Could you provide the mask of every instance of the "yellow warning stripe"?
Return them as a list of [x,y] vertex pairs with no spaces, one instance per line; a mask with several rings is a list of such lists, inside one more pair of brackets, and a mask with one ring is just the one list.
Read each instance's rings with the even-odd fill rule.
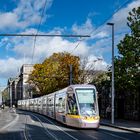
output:
[[72,118],[81,118],[81,116],[79,115],[71,115],[67,114],[66,116]]
[[67,114],[66,116],[72,118],[78,118],[89,121],[99,120],[101,118],[98,116],[89,117],[85,117],[78,115],[71,115]]

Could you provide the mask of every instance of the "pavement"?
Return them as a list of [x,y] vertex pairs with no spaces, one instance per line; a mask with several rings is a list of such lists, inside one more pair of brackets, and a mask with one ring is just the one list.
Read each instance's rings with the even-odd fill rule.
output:
[[16,116],[16,114],[12,111],[14,110],[12,110],[7,107],[4,109],[0,109],[0,130],[4,127],[6,126],[13,121]]
[[114,119],[114,124],[111,123],[111,120],[103,119],[101,119],[100,124],[103,125],[112,127],[121,129],[129,131],[136,133],[140,133],[140,121],[136,121],[124,120],[117,120],[119,119],[115,120]]

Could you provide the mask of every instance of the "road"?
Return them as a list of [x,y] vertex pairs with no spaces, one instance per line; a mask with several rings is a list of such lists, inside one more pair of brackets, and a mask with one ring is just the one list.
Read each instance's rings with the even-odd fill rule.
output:
[[[41,115],[35,113],[17,110],[17,112],[15,113],[7,112],[12,115],[2,115],[3,112],[0,113],[0,140],[140,140],[140,134],[138,134],[114,128],[105,126],[99,126],[101,127],[97,130],[91,129],[86,130],[80,129],[76,129],[68,127],[56,121]],[[7,119],[12,121],[3,124],[4,120],[8,116],[12,118]]]

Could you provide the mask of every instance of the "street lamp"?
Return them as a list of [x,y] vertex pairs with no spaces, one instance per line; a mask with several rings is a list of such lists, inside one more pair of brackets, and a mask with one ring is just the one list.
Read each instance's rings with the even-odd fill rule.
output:
[[112,106],[111,104],[112,109],[111,122],[113,125],[114,123],[114,96],[115,98],[114,91],[114,23],[108,23],[106,24],[112,27],[112,91],[111,89],[112,93]]

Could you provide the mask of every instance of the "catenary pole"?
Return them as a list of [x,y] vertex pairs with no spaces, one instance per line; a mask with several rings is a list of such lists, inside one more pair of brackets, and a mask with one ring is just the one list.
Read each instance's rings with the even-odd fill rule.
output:
[[115,92],[114,83],[114,23],[107,23],[108,26],[109,24],[112,28],[112,89],[111,87],[112,91],[111,89],[112,95],[111,93],[112,97],[111,95],[112,99],[111,106],[112,110],[111,117],[111,123],[114,124],[114,100],[115,94],[114,90]]

